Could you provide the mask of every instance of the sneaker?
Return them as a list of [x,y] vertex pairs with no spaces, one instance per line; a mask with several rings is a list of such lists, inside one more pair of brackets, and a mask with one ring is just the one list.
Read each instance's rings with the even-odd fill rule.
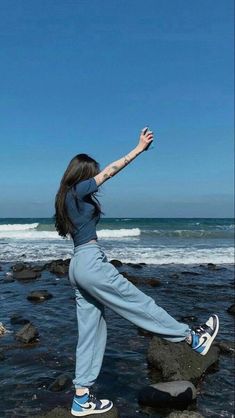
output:
[[218,332],[219,328],[219,319],[217,315],[213,314],[209,318],[207,322],[198,326],[199,327],[192,328],[191,333],[192,340],[191,341],[190,345],[192,349],[202,355],[206,355],[212,343]]
[[71,411],[71,415],[80,417],[85,416],[87,416],[93,414],[99,414],[104,413],[108,411],[113,407],[113,403],[111,401],[104,399],[99,400],[92,394],[91,394],[89,389],[88,388],[88,392],[83,395],[80,396],[75,394],[73,400]]

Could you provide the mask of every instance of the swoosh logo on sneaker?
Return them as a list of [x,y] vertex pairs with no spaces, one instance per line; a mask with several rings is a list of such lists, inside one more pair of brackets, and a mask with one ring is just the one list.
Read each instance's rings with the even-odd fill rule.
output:
[[88,407],[84,406],[84,404],[82,404],[78,403],[75,399],[75,403],[81,407],[82,408],[86,410],[88,410],[92,408],[93,408],[93,407],[90,403]]
[[207,341],[207,337],[202,337],[204,341],[199,345],[194,348],[194,350],[196,350],[203,346],[206,341]]

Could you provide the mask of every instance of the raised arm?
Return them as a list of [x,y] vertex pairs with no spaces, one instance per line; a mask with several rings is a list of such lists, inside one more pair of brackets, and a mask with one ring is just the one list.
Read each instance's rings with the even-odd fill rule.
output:
[[148,130],[148,128],[144,128],[141,132],[138,145],[131,151],[129,153],[118,160],[111,163],[103,169],[100,173],[95,176],[94,177],[97,184],[99,186],[105,182],[107,180],[114,176],[121,170],[125,167],[148,147],[153,140],[153,132]]

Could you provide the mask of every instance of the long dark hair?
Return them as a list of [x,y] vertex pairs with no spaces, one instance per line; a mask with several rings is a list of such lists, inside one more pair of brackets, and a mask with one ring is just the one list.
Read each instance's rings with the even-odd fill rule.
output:
[[[70,161],[64,173],[60,183],[60,186],[56,195],[55,202],[55,213],[53,217],[55,222],[55,227],[59,235],[66,238],[68,234],[72,236],[72,232],[74,228],[73,224],[67,213],[66,209],[65,200],[67,192],[71,189],[74,196],[75,202],[78,208],[78,202],[77,197],[74,190],[74,186],[79,182],[90,178],[95,176],[100,172],[100,168],[99,163],[92,158],[86,154],[78,154]],[[92,216],[94,217],[103,213],[101,210],[100,204],[96,197],[92,194],[85,197],[84,200],[90,203],[94,206],[94,211]]]

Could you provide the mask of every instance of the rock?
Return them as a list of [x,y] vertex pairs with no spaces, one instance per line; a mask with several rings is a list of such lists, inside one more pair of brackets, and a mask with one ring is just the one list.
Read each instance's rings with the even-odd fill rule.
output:
[[35,291],[31,291],[29,295],[27,297],[28,300],[38,302],[42,302],[49,299],[53,297],[53,295],[46,290],[37,290]]
[[127,262],[129,263],[124,263],[131,267],[138,269],[144,268],[143,267],[142,263],[135,263]]
[[4,326],[2,322],[0,322],[0,336],[1,336],[5,334],[7,330],[5,326]]
[[138,395],[138,400],[141,404],[153,407],[174,407],[183,408],[188,406],[196,397],[196,388],[191,382],[187,381],[172,381],[174,382],[169,382],[153,384],[145,387],[141,389]]
[[161,281],[159,279],[151,278],[146,278],[144,281],[144,283],[153,287],[156,287],[161,285]]
[[227,310],[228,313],[232,315],[235,315],[235,304],[232,304]]
[[13,267],[12,265],[12,268],[13,272],[17,272],[21,271],[26,268],[26,267],[25,263],[21,262],[16,263]]
[[235,351],[235,344],[234,342],[222,341],[215,341],[214,344],[220,349],[220,353],[223,354],[234,355]]
[[20,270],[22,271],[17,271],[13,273],[13,278],[17,280],[28,280],[37,279],[35,278],[40,277],[40,273],[29,270]]
[[[34,415],[35,418],[71,418],[70,408],[69,410],[64,408],[58,407],[57,407],[43,415]],[[102,418],[119,418],[118,412],[116,408],[114,406],[110,411],[101,414],[102,416]],[[88,418],[97,418],[97,414],[92,414],[88,416],[90,417]]]
[[24,325],[25,324],[31,322],[27,319],[22,318],[22,316],[17,314],[13,314],[10,319],[11,324],[15,325],[16,324]]
[[186,275],[192,275],[197,276],[195,275],[200,275],[200,273],[192,271],[182,271],[181,274]]
[[71,386],[72,382],[72,381],[71,377],[65,374],[60,374],[56,379],[48,388],[51,391],[56,392],[61,391],[65,389],[66,389]]
[[193,411],[189,411],[185,410],[183,411],[175,411],[171,413],[166,417],[168,418],[204,418],[201,414]]
[[68,271],[70,259],[65,260],[59,259],[61,260],[56,260],[51,262],[48,266],[48,268],[51,273],[61,277],[67,275],[68,273]]
[[111,261],[110,259],[110,263],[116,267],[117,267],[117,268],[122,266],[124,264],[122,262],[116,259],[112,259]]
[[212,346],[207,354],[203,356],[198,353],[194,352],[186,342],[179,342],[175,343],[167,341],[160,337],[154,336],[150,342],[147,355],[147,359],[150,366],[155,368],[161,372],[163,381],[182,380],[188,380],[196,383],[204,372],[210,367],[218,361],[219,355],[219,348],[215,346]]
[[24,343],[28,343],[34,341],[39,335],[37,328],[31,323],[28,323],[23,327],[15,334],[15,338],[20,341]]

